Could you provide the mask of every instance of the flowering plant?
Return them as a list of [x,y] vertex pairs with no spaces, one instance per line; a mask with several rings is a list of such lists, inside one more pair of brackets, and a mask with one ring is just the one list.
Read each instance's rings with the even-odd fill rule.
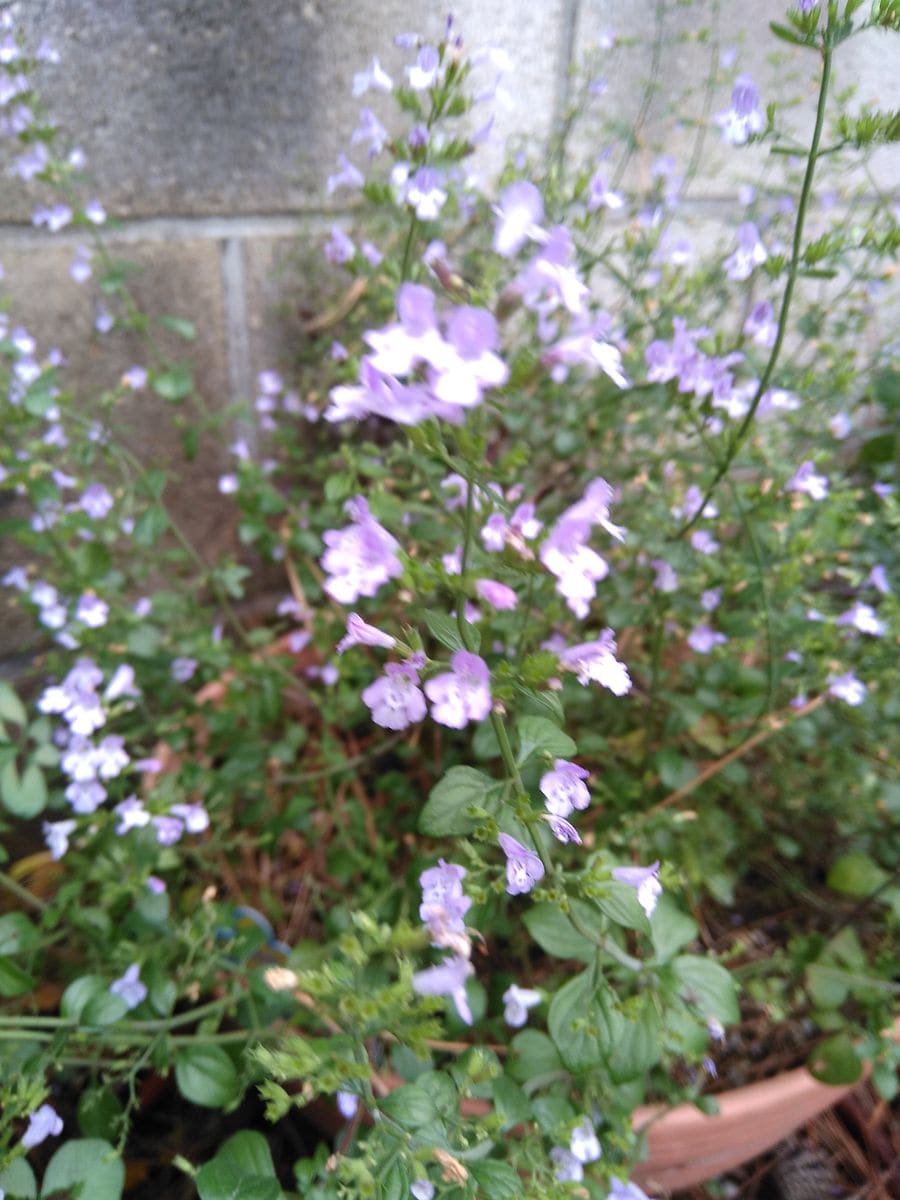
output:
[[[364,108],[326,190],[362,194],[350,231],[336,223],[324,250],[346,290],[332,315],[310,321],[291,371],[266,370],[241,432],[204,409],[188,368],[159,350],[165,338],[193,339],[191,321],[142,314],[102,237],[103,206],[80,196],[83,162],[40,117],[29,55],[7,19],[4,116],[18,177],[55,191],[35,218],[51,231],[75,223],[86,235],[70,270],[102,286],[97,329],[145,333],[146,356],[98,397],[68,394],[63,361],[8,317],[3,328],[7,436],[0,457],[20,558],[2,580],[44,634],[20,689],[0,683],[0,795],[10,823],[40,820],[45,848],[0,877],[21,908],[0,915],[4,1134],[0,1184],[11,1197],[37,1194],[26,1153],[48,1138],[67,1137],[46,1166],[41,1194],[85,1185],[116,1198],[147,1071],[171,1071],[186,1102],[226,1110],[256,1088],[273,1122],[322,1095],[336,1098],[345,1123],[334,1144],[294,1164],[294,1191],[307,1197],[642,1196],[630,1175],[643,1146],[630,1114],[647,1097],[697,1100],[745,995],[817,1023],[822,1076],[835,1081],[857,1073],[859,1036],[885,1091],[891,1084],[889,925],[900,894],[890,875],[892,793],[881,742],[896,713],[887,630],[897,611],[887,566],[895,504],[885,446],[899,378],[874,328],[873,293],[900,241],[893,217],[857,196],[849,223],[814,198],[819,174],[896,137],[896,116],[841,113],[825,145],[832,56],[857,33],[900,27],[897,4],[848,1],[792,9],[774,33],[820,62],[817,116],[805,153],[746,75],[710,125],[728,144],[769,144],[786,177],[744,193],[745,218],[707,261],[675,230],[689,181],[661,157],[649,185],[625,192],[630,155],[585,167],[576,145],[595,119],[596,77],[587,82],[542,173],[523,154],[505,166],[495,198],[470,169],[509,62],[497,51],[469,56],[451,22],[440,39],[397,38],[403,74],[375,59],[353,81]],[[785,864],[809,856],[824,824],[836,842],[825,868],[833,906],[773,974],[707,923],[707,900],[733,906],[774,845]],[[209,562],[170,509],[171,478],[127,447],[128,405],[149,392],[180,409],[187,464],[202,434],[224,433],[235,465],[218,482],[241,545]],[[280,1196],[289,1185],[260,1132],[242,1130],[205,1163],[177,1159],[203,1197]],[[265,622],[250,601],[253,576],[277,568],[284,582]],[[52,1101],[74,1093],[65,1122]]]

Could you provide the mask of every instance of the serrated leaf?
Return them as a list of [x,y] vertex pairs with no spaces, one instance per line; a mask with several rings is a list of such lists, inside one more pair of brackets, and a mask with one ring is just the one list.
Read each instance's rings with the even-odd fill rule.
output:
[[7,721],[23,727],[27,722],[27,711],[12,687],[4,681],[0,681],[0,720]]
[[699,1011],[703,1018],[715,1017],[724,1024],[735,1023],[740,1015],[735,982],[729,972],[720,964],[712,959],[694,955],[685,955],[674,958],[672,968],[680,986],[679,990],[684,999]]
[[826,882],[831,889],[845,895],[857,898],[863,898],[875,891],[888,879],[888,875],[874,860],[864,853],[852,852],[839,857],[832,865],[828,873]]
[[809,1062],[809,1070],[821,1082],[835,1086],[854,1083],[861,1078],[863,1071],[863,1063],[850,1038],[846,1033],[840,1033],[829,1038],[817,1046]]
[[56,1192],[70,1193],[79,1192],[87,1200],[120,1200],[125,1182],[125,1169],[121,1158],[117,1157],[111,1144],[103,1139],[88,1138],[67,1141],[53,1155],[44,1174],[42,1185],[42,1195],[49,1196]]
[[[545,952],[555,957],[565,959],[575,959],[586,962],[593,961],[597,948],[596,944],[579,932],[557,905],[549,902],[543,902],[534,905],[524,913],[523,921],[529,933]],[[570,903],[581,923],[590,928],[597,924],[599,913],[589,905],[573,899]]]
[[486,1200],[517,1200],[522,1194],[522,1181],[516,1171],[507,1163],[494,1160],[473,1163],[468,1169],[470,1174],[477,1184],[479,1189],[478,1194]]
[[7,956],[29,951],[34,948],[39,939],[38,931],[25,914],[15,912],[3,915],[0,919],[0,955]]
[[181,317],[170,315],[164,315],[159,318],[159,324],[165,328],[175,333],[187,341],[193,341],[196,337],[196,326],[189,320]]
[[504,1123],[504,1129],[521,1123],[529,1119],[531,1115],[530,1102],[521,1087],[508,1076],[503,1073],[492,1081],[493,1102]]
[[466,648],[462,639],[456,618],[451,617],[445,613],[433,611],[425,611],[423,615],[426,626],[433,637],[442,645],[454,651]]
[[553,998],[548,1014],[548,1030],[565,1064],[573,1071],[583,1071],[600,1064],[609,1039],[605,1019],[596,1001],[596,988],[586,970],[562,986]]
[[524,716],[519,719],[517,726],[520,747],[517,761],[521,766],[534,754],[545,754],[553,758],[569,759],[576,753],[577,747],[573,739],[548,718],[537,716]]
[[184,364],[176,364],[166,370],[153,376],[152,381],[152,388],[160,397],[170,403],[177,403],[184,399],[192,393],[194,387],[192,374],[189,368]]
[[698,931],[697,923],[688,915],[682,912],[668,895],[664,894],[659,899],[655,910],[650,920],[651,937],[658,962],[666,962],[679,950],[696,938]]
[[237,1097],[239,1080],[234,1063],[224,1049],[215,1045],[205,1046],[194,1045],[179,1048],[175,1056],[175,1071],[178,1088],[184,1098],[198,1105],[213,1108],[224,1108]]
[[269,1145],[261,1132],[243,1130],[231,1136],[221,1147],[214,1158],[200,1168],[195,1180],[200,1200],[277,1200],[283,1194],[277,1179]]
[[547,1035],[537,1030],[525,1029],[513,1037],[511,1045],[515,1056],[510,1065],[511,1074],[524,1083],[532,1079],[558,1071],[562,1068],[562,1062],[555,1046]]
[[35,979],[13,960],[6,958],[0,958],[0,996],[7,998],[23,995],[33,990],[35,983]]
[[419,817],[418,827],[421,833],[431,836],[465,835],[473,828],[473,821],[468,815],[469,805],[484,806],[490,792],[497,787],[496,781],[476,769],[464,765],[451,768],[432,789]]
[[6,1200],[36,1200],[38,1194],[36,1178],[30,1165],[24,1156],[13,1160],[4,1170],[0,1171],[0,1193],[5,1194]]

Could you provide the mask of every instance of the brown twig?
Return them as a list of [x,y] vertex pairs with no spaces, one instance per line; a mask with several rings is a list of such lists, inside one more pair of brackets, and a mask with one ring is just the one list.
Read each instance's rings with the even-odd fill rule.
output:
[[795,721],[807,715],[824,704],[828,698],[828,694],[824,693],[795,710],[785,710],[770,715],[761,729],[720,758],[710,763],[691,780],[642,813],[644,819],[655,813],[678,803],[726,767]]

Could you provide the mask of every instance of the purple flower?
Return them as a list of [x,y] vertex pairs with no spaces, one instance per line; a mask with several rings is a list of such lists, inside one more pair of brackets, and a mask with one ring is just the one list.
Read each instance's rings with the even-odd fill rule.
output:
[[565,648],[558,654],[561,668],[576,672],[579,683],[586,686],[590,682],[597,682],[618,696],[625,695],[632,687],[626,666],[616,658],[616,642],[611,629],[605,629],[597,640]]
[[768,259],[768,253],[760,237],[756,225],[748,222],[739,226],[737,233],[737,247],[733,254],[727,258],[723,264],[729,279],[740,282],[749,278],[756,266],[760,265]]
[[381,727],[394,730],[401,730],[423,719],[426,713],[425,698],[420,688],[418,672],[411,663],[388,663],[385,668],[384,674],[362,692],[363,701],[371,711],[373,721]]
[[460,956],[445,958],[440,964],[413,974],[412,982],[413,990],[420,995],[447,995],[452,999],[461,1019],[468,1025],[473,1024],[473,1017],[469,1006],[465,988],[466,980],[474,974],[474,969],[467,958]]
[[111,994],[121,997],[129,1011],[137,1007],[147,997],[147,987],[140,979],[140,964],[134,962],[126,971],[124,975],[114,981],[108,989]]
[[883,595],[889,594],[891,590],[885,567],[881,564],[876,564],[871,570],[864,583],[873,587]]
[[21,1146],[26,1149],[30,1149],[42,1143],[47,1137],[60,1135],[63,1127],[63,1121],[50,1104],[43,1104],[34,1112],[29,1115],[28,1125],[21,1139]]
[[638,901],[649,919],[652,914],[663,889],[658,877],[660,864],[658,860],[647,867],[621,867],[613,869],[612,875],[615,880],[632,887],[636,890]]
[[867,686],[858,679],[853,672],[848,672],[842,675],[836,675],[832,674],[827,677],[828,689],[830,694],[842,700],[850,706],[858,706],[864,703],[867,695]]
[[370,89],[390,93],[393,89],[393,82],[381,66],[377,57],[373,57],[369,66],[366,70],[354,74],[352,88],[352,94],[356,99]]
[[721,602],[722,588],[706,589],[701,596],[701,607],[708,612],[712,612],[718,607]]
[[142,801],[136,795],[131,795],[114,807],[113,811],[118,816],[119,821],[115,829],[117,836],[125,836],[131,829],[144,827],[151,822],[151,815],[145,809]]
[[92,253],[89,247],[82,245],[77,247],[74,257],[69,268],[70,277],[77,283],[84,283],[91,277],[92,273],[91,261]]
[[768,348],[773,345],[777,332],[777,324],[775,320],[772,304],[768,301],[762,301],[755,304],[751,310],[745,322],[743,332],[758,345]]
[[365,176],[352,164],[344,153],[340,153],[337,160],[338,168],[336,172],[328,177],[326,183],[326,191],[329,196],[342,187],[357,189],[363,186]]
[[432,167],[422,165],[407,182],[403,192],[404,201],[413,207],[419,221],[430,221],[436,218],[446,202],[448,193],[441,187],[441,175]]
[[690,540],[692,547],[699,552],[707,555],[715,553],[720,548],[720,544],[707,530],[696,530],[692,532]]
[[533,989],[521,988],[513,983],[505,992],[502,998],[505,1006],[504,1013],[504,1019],[508,1025],[514,1028],[520,1028],[526,1024],[528,1017],[528,1010],[541,1002],[543,993]]
[[204,831],[208,828],[210,823],[208,814],[201,804],[195,803],[189,804],[177,803],[170,806],[170,813],[179,819],[189,833],[196,834]]
[[506,364],[494,351],[498,341],[496,321],[492,314],[483,309],[466,306],[454,309],[447,322],[447,341],[440,352],[431,359],[435,373],[432,384],[435,397],[444,404],[467,408],[481,403],[483,388],[502,386],[506,381],[509,373]]
[[327,530],[322,537],[327,549],[321,560],[322,567],[329,577],[325,584],[325,590],[337,601],[344,604],[352,603],[360,596],[372,597],[383,584],[402,573],[403,568],[397,556],[400,543],[371,516],[367,502],[361,495],[345,504],[345,509],[351,517],[353,523],[341,530]]
[[425,693],[432,704],[431,716],[435,721],[450,728],[461,729],[471,720],[480,721],[487,717],[491,710],[490,672],[484,660],[476,654],[460,649],[451,656],[451,672],[442,674],[426,682]]
[[109,616],[109,605],[93,593],[85,593],[80,598],[76,607],[75,618],[90,628],[100,628],[106,624]]
[[177,682],[182,683],[189,681],[195,673],[199,664],[196,659],[186,656],[179,656],[172,661],[170,669],[172,678]]
[[356,144],[361,141],[368,143],[369,156],[374,157],[380,154],[389,139],[388,132],[368,106],[364,106],[360,111],[360,123],[351,136],[351,144]]
[[152,894],[157,895],[162,895],[166,893],[166,885],[164,880],[154,875],[149,875],[146,881],[146,885]]
[[714,630],[705,623],[701,623],[692,630],[687,639],[688,643],[695,652],[702,654],[708,654],[718,645],[726,644],[728,638],[720,632]]
[[336,646],[336,653],[341,654],[353,645],[364,645],[375,646],[390,649],[396,644],[396,639],[364,621],[357,613],[353,612],[347,617],[347,633]]
[[545,805],[549,813],[556,816],[567,817],[574,809],[583,810],[590,805],[590,793],[584,782],[589,776],[589,772],[576,764],[562,759],[556,759],[552,770],[544,774],[540,779],[539,788],[545,799]]
[[658,590],[667,593],[677,591],[679,580],[676,570],[666,561],[661,559],[653,559],[650,564],[657,573],[652,585]]
[[158,843],[163,846],[171,846],[179,841],[184,831],[184,824],[176,817],[164,816],[155,816],[150,820],[155,830]]
[[594,174],[589,183],[589,193],[587,205],[588,211],[592,212],[602,207],[606,207],[613,211],[620,209],[624,206],[625,200],[621,193],[608,189],[603,175],[599,171]]
[[565,818],[554,814],[547,813],[542,815],[542,819],[546,820],[554,837],[564,844],[568,843],[581,844],[582,840],[575,827]]
[[84,206],[84,215],[92,224],[101,225],[105,223],[106,219],[106,212],[99,200],[93,199]]
[[342,1117],[346,1120],[350,1120],[356,1115],[359,1104],[359,1097],[354,1093],[343,1091],[338,1091],[336,1095],[336,1101],[338,1109]]
[[331,226],[330,238],[324,247],[324,253],[326,260],[334,265],[341,265],[351,261],[356,251],[355,245],[349,237],[337,224]]
[[450,864],[441,859],[438,866],[427,869],[419,876],[422,889],[422,902],[419,909],[419,917],[432,935],[434,945],[456,945],[457,941],[448,935],[466,935],[464,917],[471,905],[471,900],[463,893],[462,882],[466,875],[466,869],[456,864]]
[[765,126],[765,119],[759,107],[760,103],[759,93],[751,77],[742,75],[737,78],[732,94],[730,108],[716,116],[715,120],[722,131],[723,140],[734,145],[744,145],[751,135],[761,132]]
[[570,1150],[560,1146],[554,1146],[550,1151],[550,1157],[557,1167],[555,1174],[556,1180],[560,1182],[581,1182],[584,1177],[583,1166]]
[[55,822],[44,822],[42,828],[46,846],[53,860],[58,861],[67,853],[69,846],[69,838],[76,828],[78,823],[73,820],[64,820]]
[[833,416],[828,422],[828,427],[833,436],[838,440],[842,440],[846,438],[852,430],[853,426],[852,418],[846,412],[840,411]]
[[530,892],[536,883],[543,878],[545,871],[540,857],[506,833],[501,832],[498,836],[498,842],[507,859],[506,869],[507,879],[506,890],[511,896]]
[[861,632],[870,636],[879,637],[883,636],[886,631],[886,624],[878,618],[875,611],[870,605],[858,601],[837,618],[836,624],[840,626],[852,626]]
[[106,790],[97,780],[89,780],[85,781],[77,780],[67,786],[64,794],[75,812],[82,816],[95,812],[103,803],[107,796]]
[[610,1181],[611,1185],[611,1189],[606,1200],[650,1200],[639,1186],[630,1181],[624,1182],[617,1177],[613,1176]]
[[101,519],[107,515],[114,505],[113,497],[103,484],[95,482],[89,485],[82,494],[78,502],[80,508],[92,519]]
[[570,1140],[570,1152],[580,1163],[585,1164],[599,1160],[603,1154],[593,1125],[589,1118],[585,1117],[582,1122],[573,1129]]
[[419,50],[415,64],[406,68],[410,88],[417,90],[424,90],[431,87],[438,75],[440,64],[439,53],[433,45],[425,45]]
[[792,477],[785,485],[785,490],[793,492],[804,492],[817,502],[827,497],[829,484],[827,476],[817,474],[812,461],[806,460],[798,469]]
[[475,583],[475,589],[479,597],[498,611],[508,611],[514,609],[517,604],[517,597],[515,591],[506,585],[490,579],[477,579]]
[[435,1190],[434,1186],[430,1180],[424,1178],[415,1180],[410,1187],[410,1194],[413,1200],[434,1200]]
[[541,235],[539,224],[543,217],[544,209],[542,197],[535,185],[525,180],[510,184],[501,194],[500,203],[495,209],[498,220],[494,233],[493,246],[495,252],[505,257],[512,257],[528,239]]

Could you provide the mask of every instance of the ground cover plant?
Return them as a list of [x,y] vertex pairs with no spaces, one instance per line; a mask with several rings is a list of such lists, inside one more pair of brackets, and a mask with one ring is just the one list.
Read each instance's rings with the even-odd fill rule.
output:
[[[644,1148],[630,1114],[648,1098],[715,1108],[710,1086],[742,1016],[801,1029],[822,1079],[849,1082],[868,1060],[883,1094],[893,1095],[897,904],[896,661],[896,332],[879,316],[900,243],[895,215],[866,172],[871,155],[897,139],[897,115],[859,108],[831,86],[834,58],[862,31],[892,38],[900,27],[896,0],[788,8],[773,37],[817,79],[816,119],[804,139],[715,43],[687,162],[652,154],[641,97],[628,135],[605,126],[598,64],[586,67],[549,155],[523,146],[489,182],[476,169],[509,64],[502,51],[470,49],[457,26],[398,37],[353,78],[361,114],[325,190],[357,201],[326,239],[335,293],[298,331],[296,358],[265,371],[246,411],[209,412],[188,366],[196,315],[142,313],[86,184],[90,164],[42,114],[32,75],[56,53],[27,47],[4,14],[0,96],[12,170],[39,200],[35,223],[85,232],[70,271],[97,294],[97,336],[141,335],[142,358],[98,396],[67,391],[65,362],[7,315],[3,319],[4,406],[0,477],[20,561],[3,577],[6,598],[31,614],[44,639],[21,681],[0,684],[0,788],[7,845],[0,927],[1,1185],[8,1197],[122,1194],[130,1133],[154,1080],[172,1073],[184,1102],[229,1112],[255,1091],[273,1122],[322,1098],[335,1098],[343,1123],[333,1141],[292,1162],[274,1162],[263,1132],[243,1128],[203,1160],[183,1151],[174,1163],[202,1197],[641,1197],[630,1175]],[[768,152],[764,174],[742,191],[743,214],[711,242],[682,215],[705,138]],[[234,463],[218,485],[237,545],[215,562],[191,543],[168,504],[174,474],[187,478],[202,439],[224,436]],[[149,393],[172,405],[185,461],[150,466],[128,447],[128,403]],[[277,578],[279,599],[267,610],[254,584]],[[185,344],[177,359],[160,349],[173,335]],[[627,52],[610,33],[602,55]]]

